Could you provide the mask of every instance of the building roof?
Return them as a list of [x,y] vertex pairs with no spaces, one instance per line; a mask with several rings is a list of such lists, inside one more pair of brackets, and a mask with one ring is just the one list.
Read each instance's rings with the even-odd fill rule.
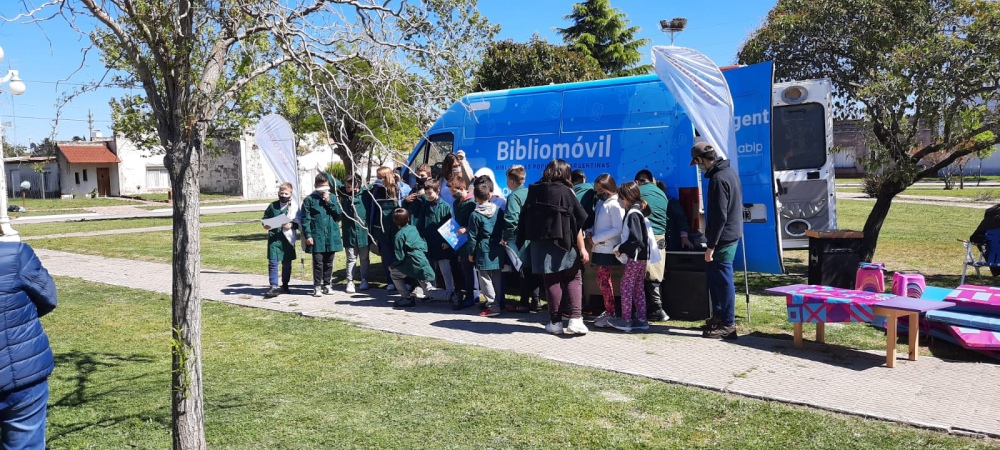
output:
[[88,145],[84,144],[68,145],[58,144],[58,150],[70,164],[91,163],[120,163],[119,158],[110,151],[102,142],[100,145]]

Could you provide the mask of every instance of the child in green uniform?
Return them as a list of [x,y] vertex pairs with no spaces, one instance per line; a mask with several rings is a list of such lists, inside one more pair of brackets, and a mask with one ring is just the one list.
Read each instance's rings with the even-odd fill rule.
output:
[[392,220],[398,229],[394,236],[393,247],[394,257],[389,269],[391,280],[402,297],[396,304],[397,307],[410,307],[415,306],[415,298],[404,280],[408,277],[416,280],[425,293],[430,292],[433,288],[431,283],[435,278],[433,269],[426,257],[427,244],[414,226],[410,224],[410,214],[405,208],[396,208],[392,213]]
[[329,180],[326,175],[321,173],[315,179],[316,190],[303,201],[302,210],[302,227],[306,245],[305,251],[312,254],[313,268],[313,279],[314,289],[311,295],[318,296],[331,293],[330,287],[332,282],[333,263],[335,252],[343,250],[343,245],[340,231],[337,221],[341,220],[342,212],[339,202],[331,200]]
[[[267,225],[263,225],[264,229],[268,231],[268,242],[267,253],[269,264],[269,277],[270,289],[264,294],[264,298],[273,298],[283,292],[289,293],[288,285],[291,275],[291,265],[296,257],[294,242],[295,236],[291,221],[296,215],[298,208],[292,197],[293,186],[286,182],[279,187],[278,200],[270,204],[264,213],[263,219],[273,218],[283,214],[290,220],[279,228],[272,228]],[[278,267],[280,261],[281,267],[281,286],[279,290]]]
[[[465,234],[468,230],[468,222],[476,206],[472,193],[468,189],[468,183],[461,174],[457,174],[449,180],[449,187],[454,199],[453,210],[454,218],[460,228],[456,230],[458,234]],[[468,241],[456,250],[458,260],[462,268],[465,290],[463,301],[456,305],[456,309],[471,306],[478,302],[478,293],[476,289],[475,265],[467,259],[472,253],[472,247]]]
[[354,283],[354,270],[360,258],[360,276],[361,282],[357,289],[363,291],[369,289],[369,284],[367,280],[370,263],[370,249],[368,233],[365,222],[367,215],[367,210],[363,201],[361,191],[361,178],[357,174],[346,179],[343,188],[339,190],[340,203],[342,211],[341,226],[343,241],[347,260],[346,275],[346,292],[352,293],[356,291]]
[[503,306],[503,299],[497,299],[497,293],[501,291],[501,264],[503,249],[500,243],[502,239],[502,226],[497,227],[499,208],[491,202],[492,190],[488,183],[484,183],[474,186],[474,192],[476,206],[474,212],[470,216],[468,228],[468,245],[472,247],[473,251],[468,257],[469,261],[474,263],[477,271],[480,289],[482,294],[485,298],[487,308],[480,313],[481,316],[490,317],[498,316]]
[[510,191],[507,197],[507,203],[503,218],[504,227],[502,244],[510,247],[520,255],[522,262],[521,271],[513,271],[509,273],[512,277],[516,275],[519,279],[520,293],[520,301],[514,310],[518,312],[539,311],[541,278],[532,272],[527,262],[528,258],[524,258],[522,254],[528,244],[518,247],[516,244],[517,230],[520,219],[522,207],[528,192],[524,184],[526,176],[524,167],[520,165],[515,165],[510,167],[506,173],[507,186]]
[[414,199],[409,210],[414,212],[411,220],[416,229],[426,240],[428,248],[427,257],[431,263],[439,268],[445,285],[445,291],[444,296],[453,303],[458,303],[455,299],[455,289],[454,280],[451,268],[451,262],[455,257],[455,253],[438,230],[445,223],[450,221],[452,217],[452,207],[440,199],[440,183],[436,180],[426,180],[423,184],[424,191],[422,197]]

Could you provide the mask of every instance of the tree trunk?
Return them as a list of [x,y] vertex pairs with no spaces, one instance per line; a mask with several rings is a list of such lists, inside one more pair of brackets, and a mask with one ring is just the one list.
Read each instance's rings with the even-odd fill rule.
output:
[[177,450],[206,449],[203,416],[203,405],[201,339],[200,254],[199,180],[200,162],[202,150],[200,141],[186,142],[177,140],[164,157],[164,164],[171,176],[171,185],[174,195],[173,209],[172,288],[172,420],[173,448]]
[[887,190],[883,188],[877,197],[874,206],[867,219],[863,229],[862,250],[862,261],[871,262],[876,250],[879,235],[883,224],[889,212],[893,198],[903,189],[895,190]]

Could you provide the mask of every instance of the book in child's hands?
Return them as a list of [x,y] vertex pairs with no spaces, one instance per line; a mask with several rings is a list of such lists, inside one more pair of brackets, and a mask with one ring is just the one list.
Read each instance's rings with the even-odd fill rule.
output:
[[468,239],[467,234],[458,234],[458,231],[461,227],[453,217],[450,221],[446,222],[439,227],[438,231],[449,245],[454,249],[457,249],[463,245]]

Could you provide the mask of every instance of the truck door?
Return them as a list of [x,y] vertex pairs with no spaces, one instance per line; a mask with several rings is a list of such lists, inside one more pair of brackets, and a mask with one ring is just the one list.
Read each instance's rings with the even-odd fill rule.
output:
[[821,79],[775,84],[773,92],[772,139],[772,162],[775,172],[781,231],[784,249],[803,249],[808,247],[808,240],[804,233],[809,230],[823,231],[837,228],[834,176],[834,161],[830,154],[833,143],[832,126],[832,115],[830,111],[831,86],[829,79]]

